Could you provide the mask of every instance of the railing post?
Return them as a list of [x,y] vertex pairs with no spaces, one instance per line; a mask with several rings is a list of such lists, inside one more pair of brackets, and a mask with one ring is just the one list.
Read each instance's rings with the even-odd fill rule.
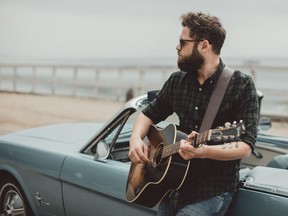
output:
[[1,82],[2,78],[1,80],[2,74],[2,68],[0,64],[0,91],[1,89]]
[[118,70],[118,78],[117,85],[116,100],[119,101],[120,101],[121,93],[121,89],[122,85],[121,81],[122,83],[122,78],[123,72],[121,68],[116,69]]
[[35,93],[33,94],[37,93],[35,92],[36,86],[36,80],[37,82],[36,77],[36,66],[32,66],[32,74],[31,85],[32,83],[31,93]]
[[72,94],[75,98],[76,95],[77,89],[77,84],[78,72],[78,68],[76,67],[74,67],[73,76],[73,80],[72,84],[73,86],[73,90]]
[[251,75],[255,83],[256,83],[256,71],[252,66],[250,70],[251,71]]
[[17,84],[17,66],[13,66],[13,91],[16,92]]
[[162,72],[162,79],[163,83],[167,80],[167,76],[166,75],[167,71],[166,67],[163,67]]
[[56,90],[55,92],[56,84],[56,67],[54,66],[52,66],[52,73],[51,88],[51,94],[54,95],[55,95],[55,94]]
[[138,94],[142,94],[143,90],[144,92],[143,87],[143,82],[145,74],[145,70],[142,68],[140,68],[139,70],[140,76],[139,77],[138,92],[139,90]]
[[95,78],[94,91],[94,95],[96,99],[98,95],[98,91],[99,85],[98,86],[99,83],[99,79],[100,69],[97,67],[95,70]]

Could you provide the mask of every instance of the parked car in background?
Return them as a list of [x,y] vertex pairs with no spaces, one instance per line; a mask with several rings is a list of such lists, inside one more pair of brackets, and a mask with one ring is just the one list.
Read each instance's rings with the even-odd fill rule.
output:
[[[143,215],[156,215],[157,205],[153,208],[149,208],[128,202],[125,196],[127,178],[131,163],[128,157],[130,135],[136,117],[148,103],[150,96],[144,95],[131,100],[105,124],[95,123],[83,123],[52,125],[7,134],[0,137],[0,215],[45,216],[55,215],[60,216],[123,215],[128,216]],[[285,215],[288,211],[288,170],[265,167],[274,156],[287,153],[288,145],[288,139],[259,134],[257,142],[257,149],[251,157],[243,162],[241,173],[241,184],[228,214],[233,216],[258,215],[264,216]],[[173,116],[157,126],[164,127],[169,124],[177,122],[177,118]]]

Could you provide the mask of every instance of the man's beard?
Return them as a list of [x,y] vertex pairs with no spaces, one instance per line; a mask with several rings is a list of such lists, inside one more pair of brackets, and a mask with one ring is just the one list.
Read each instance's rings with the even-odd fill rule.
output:
[[178,68],[182,71],[184,71],[190,73],[198,73],[199,68],[200,69],[204,62],[204,58],[203,57],[199,52],[195,46],[193,49],[193,50],[192,54],[188,56],[184,57],[180,60],[178,58]]

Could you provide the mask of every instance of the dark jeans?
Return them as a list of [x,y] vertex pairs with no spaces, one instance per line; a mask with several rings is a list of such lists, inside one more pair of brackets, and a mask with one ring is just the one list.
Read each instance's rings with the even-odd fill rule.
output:
[[223,216],[227,211],[232,200],[234,193],[226,192],[222,194],[203,201],[187,205],[180,209],[177,209],[176,206],[177,193],[176,193],[170,198],[169,203],[165,202],[160,202],[157,214],[159,216],[215,216]]

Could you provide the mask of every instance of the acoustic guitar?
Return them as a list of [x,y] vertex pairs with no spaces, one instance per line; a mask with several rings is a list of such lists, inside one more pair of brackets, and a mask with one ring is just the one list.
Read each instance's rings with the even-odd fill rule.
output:
[[[177,130],[175,124],[171,124],[163,129],[161,129],[155,126],[151,126],[147,135],[144,141],[147,145],[149,150],[149,155],[150,162],[145,164],[131,163],[131,165],[127,181],[126,190],[126,198],[128,202],[134,203],[148,207],[153,207],[164,198],[167,194],[171,194],[174,190],[178,190],[182,185],[186,177],[190,164],[190,160],[184,160],[178,153],[180,146],[180,139],[187,139],[187,134],[181,132]],[[243,127],[243,123],[241,120],[240,123],[233,122],[235,123],[226,126],[208,130],[195,136],[194,140],[191,140],[191,144],[196,148],[204,144],[208,141],[213,141],[221,143],[235,141],[239,140]]]

